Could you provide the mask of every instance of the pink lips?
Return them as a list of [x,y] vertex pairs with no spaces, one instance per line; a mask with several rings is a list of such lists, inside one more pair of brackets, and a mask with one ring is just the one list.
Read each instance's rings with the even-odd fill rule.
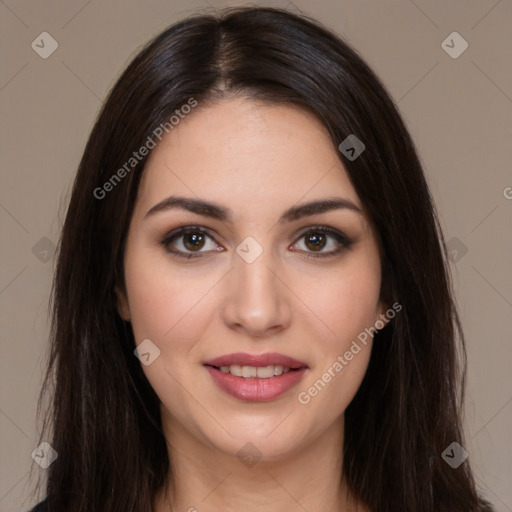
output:
[[237,365],[244,366],[262,367],[272,365],[280,365],[292,368],[298,368],[307,367],[307,364],[287,356],[277,353],[266,353],[259,355],[253,355],[245,353],[234,353],[227,355],[218,357],[203,363],[205,365],[218,367],[223,366]]
[[[257,402],[273,400],[286,392],[299,382],[308,368],[307,364],[293,358],[277,353],[267,353],[259,355],[254,355],[243,353],[234,353],[209,360],[204,363],[206,368],[219,388],[230,395],[240,400]],[[281,375],[268,378],[244,378],[220,371],[219,367],[233,365],[263,367],[273,365],[279,365],[289,367],[290,371]]]

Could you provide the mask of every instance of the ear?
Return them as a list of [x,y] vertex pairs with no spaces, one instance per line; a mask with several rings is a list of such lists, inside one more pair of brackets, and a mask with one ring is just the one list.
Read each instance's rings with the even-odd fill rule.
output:
[[375,321],[374,326],[379,330],[383,330],[384,326],[388,324],[392,317],[390,319],[386,313],[391,307],[389,303],[381,298],[377,306]]
[[380,318],[380,315],[385,315],[386,311],[391,307],[389,303],[388,305],[388,302],[381,299],[378,304],[377,309],[377,316],[376,320]]
[[127,297],[126,292],[122,290],[116,285],[114,289],[117,300],[117,310],[119,314],[124,321],[129,322],[131,318],[129,305]]

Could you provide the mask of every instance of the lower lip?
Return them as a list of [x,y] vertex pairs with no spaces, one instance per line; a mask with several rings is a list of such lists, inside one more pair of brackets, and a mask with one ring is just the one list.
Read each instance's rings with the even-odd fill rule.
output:
[[289,390],[297,384],[302,378],[307,368],[301,368],[296,370],[292,370],[279,376],[264,379],[260,378],[246,378],[235,376],[229,373],[225,373],[210,366],[206,367],[218,387],[230,395],[240,400],[254,402],[269,401],[275,399]]

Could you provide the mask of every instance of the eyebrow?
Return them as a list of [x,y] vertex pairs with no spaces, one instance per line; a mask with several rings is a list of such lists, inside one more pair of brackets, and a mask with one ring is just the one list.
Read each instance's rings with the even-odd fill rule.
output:
[[[224,222],[232,223],[233,213],[230,209],[209,201],[197,199],[175,196],[169,196],[152,207],[146,214],[144,218],[146,219],[158,213],[174,209],[182,209],[200,215],[212,218]],[[353,211],[362,215],[362,210],[349,200],[342,198],[327,198],[293,206],[286,210],[279,218],[280,223],[294,221],[306,216],[323,213],[337,209],[347,209]]]

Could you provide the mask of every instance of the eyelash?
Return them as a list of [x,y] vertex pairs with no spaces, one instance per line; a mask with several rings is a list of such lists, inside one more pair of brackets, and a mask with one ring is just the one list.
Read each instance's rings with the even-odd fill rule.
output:
[[[333,257],[352,245],[355,242],[341,232],[324,226],[315,226],[308,229],[298,236],[296,243],[305,236],[314,233],[322,233],[332,237],[341,245],[338,249],[324,253],[305,252],[305,257],[315,259]],[[197,253],[191,252],[188,253],[177,250],[170,249],[169,246],[172,242],[184,235],[191,233],[199,233],[209,238],[214,241],[213,237],[204,229],[198,226],[189,226],[180,227],[165,235],[160,243],[167,252],[182,258],[189,259],[202,257],[201,253],[210,251],[198,251]]]

